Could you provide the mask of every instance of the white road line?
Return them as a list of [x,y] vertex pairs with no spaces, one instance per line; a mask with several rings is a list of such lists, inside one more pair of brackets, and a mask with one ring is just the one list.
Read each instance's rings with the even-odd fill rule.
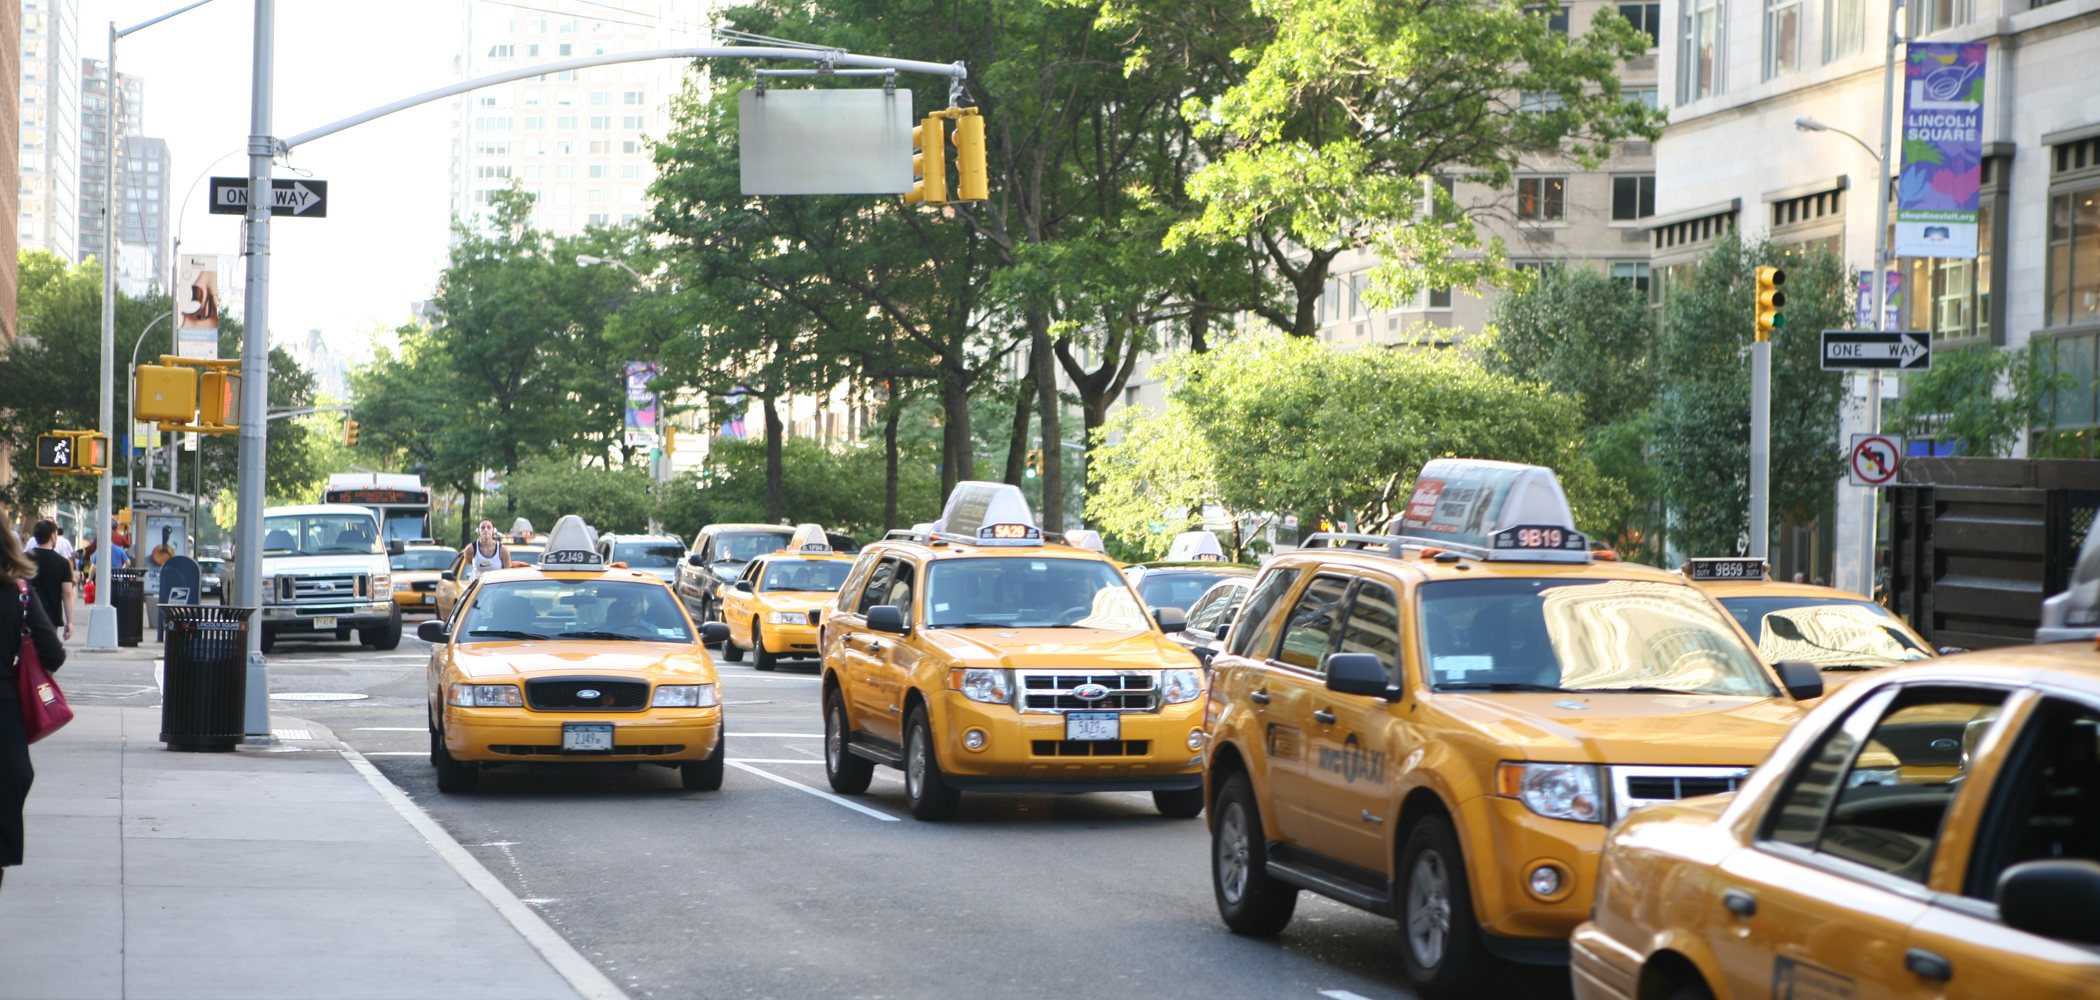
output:
[[823,733],[796,733],[774,732],[746,732],[731,730],[729,734],[743,737],[784,738],[806,738],[819,739],[823,738]]
[[795,764],[802,765],[823,763],[822,758],[807,758],[803,759],[787,758],[728,758],[725,763],[734,764]]
[[428,726],[423,727],[357,727],[356,731],[395,732],[428,732]]
[[362,752],[365,757],[388,757],[397,756],[420,757],[427,756],[428,751],[395,751],[385,752],[371,751],[373,752]]
[[897,822],[898,818],[852,801],[842,797],[763,770],[735,760],[725,760],[728,765],[804,792],[882,821]]
[[1369,1000],[1371,999],[1347,990],[1338,989],[1320,990],[1318,995],[1335,1000]]

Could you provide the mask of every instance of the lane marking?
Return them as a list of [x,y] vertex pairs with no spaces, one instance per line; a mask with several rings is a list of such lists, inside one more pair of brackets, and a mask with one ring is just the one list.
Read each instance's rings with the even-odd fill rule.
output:
[[730,734],[743,737],[780,738],[799,738],[822,739],[823,733],[796,733],[774,732],[744,732],[730,729]]
[[725,760],[726,765],[802,791],[822,799],[882,821],[898,822],[900,818],[879,811],[842,797],[763,770],[735,760]]
[[1320,990],[1318,995],[1335,1000],[1369,1000],[1371,999],[1348,990],[1336,989]]
[[425,812],[418,807],[357,750],[339,740],[332,740],[344,758],[469,886],[479,893],[574,990],[587,1000],[627,1000],[627,994],[547,923],[541,916],[508,891],[496,877]]
[[822,764],[823,760],[819,758],[798,759],[792,758],[729,758],[725,762],[731,764],[795,764],[799,765],[814,764]]
[[420,757],[427,756],[429,751],[370,751],[363,754],[368,757],[390,757],[397,756]]
[[428,725],[424,727],[358,727],[353,731],[399,732],[416,732],[421,733],[430,731]]

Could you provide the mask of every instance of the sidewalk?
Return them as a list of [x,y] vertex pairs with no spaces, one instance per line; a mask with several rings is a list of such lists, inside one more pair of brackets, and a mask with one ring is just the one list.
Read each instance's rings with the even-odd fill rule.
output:
[[619,990],[354,752],[345,752],[324,729],[279,716],[281,744],[222,753],[170,753],[158,742],[159,709],[80,707],[72,725],[32,748],[38,778],[28,803],[26,859],[0,887],[0,998],[30,1000],[73,998],[616,998]]

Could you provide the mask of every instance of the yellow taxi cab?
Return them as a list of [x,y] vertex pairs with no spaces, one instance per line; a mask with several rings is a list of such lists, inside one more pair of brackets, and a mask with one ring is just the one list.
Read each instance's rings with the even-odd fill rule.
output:
[[1828,586],[1770,581],[1761,558],[1694,558],[1685,565],[1684,574],[1735,618],[1768,662],[1798,660],[1812,663],[1825,674],[1826,690],[1832,690],[1868,671],[1914,663],[1934,657],[1936,649],[1902,619],[1864,596]]
[[1162,814],[1186,818],[1200,814],[1203,674],[1193,655],[1166,637],[1183,623],[1178,612],[1148,616],[1111,559],[1094,551],[1045,542],[1019,489],[1003,483],[963,482],[951,493],[941,517],[923,534],[887,538],[864,549],[823,620],[820,635],[827,777],[835,792],[864,793],[877,762],[904,770],[906,805],[921,820],[952,816],[962,791],[1035,792],[1149,791]]
[[734,580],[720,587],[716,599],[729,635],[722,648],[725,661],[740,662],[748,649],[756,670],[772,671],[782,657],[817,657],[817,635],[823,607],[834,599],[854,562],[854,557],[835,553],[821,525],[803,523],[780,551],[756,556]]
[[[466,548],[452,550],[452,560],[449,567],[440,574],[435,589],[435,607],[438,618],[449,620],[458,606],[459,599],[472,583]],[[535,565],[545,547],[544,536],[540,540],[528,542],[505,542],[511,568]]]
[[696,629],[670,586],[654,575],[604,564],[580,519],[565,515],[552,528],[539,566],[486,571],[471,584],[452,618],[422,623],[417,635],[434,646],[428,669],[430,757],[443,793],[472,792],[485,768],[510,764],[597,763],[632,769],[641,763],[677,768],[687,790],[719,789],[725,765],[723,703],[717,674],[702,639],[719,640],[719,623]]
[[1595,557],[1550,469],[1499,462],[1442,459],[1423,466],[1403,512],[1384,535],[1318,534],[1266,563],[1212,662],[1205,777],[1210,813],[1214,896],[1225,924],[1236,933],[1265,936],[1283,931],[1303,889],[1399,920],[1403,969],[1423,996],[1453,997],[1477,988],[1499,962],[1564,963],[1567,935],[1588,913],[1597,855],[1612,821],[1650,803],[1734,787],[1803,714],[1798,700],[1821,695],[1821,677],[1807,664],[1765,665],[1736,624],[1677,573]]
[[1230,578],[1251,578],[1258,569],[1253,565],[1228,562],[1221,543],[1215,534],[1207,529],[1179,533],[1173,540],[1165,557],[1157,561],[1129,565],[1124,571],[1148,609],[1175,608],[1186,612],[1218,581]]
[[438,609],[436,601],[440,576],[458,559],[458,552],[447,547],[427,544],[410,544],[390,557],[391,578],[393,599],[404,615],[414,613],[436,613]]
[[2085,641],[2003,649],[1938,659],[1933,664],[1870,675],[1837,692],[1807,718],[1733,796],[1706,797],[1644,810],[1613,829],[1602,858],[1594,916],[1573,935],[1572,978],[1577,998],[1901,997],[2084,998],[2100,997],[2100,653]]

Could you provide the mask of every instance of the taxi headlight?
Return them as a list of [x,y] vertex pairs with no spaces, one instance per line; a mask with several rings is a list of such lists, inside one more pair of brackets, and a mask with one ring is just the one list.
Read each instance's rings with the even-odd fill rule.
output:
[[1191,702],[1202,696],[1204,688],[1201,671],[1190,669],[1172,669],[1164,672],[1162,679],[1162,694],[1166,704],[1182,704]]
[[522,707],[521,689],[515,685],[455,684],[450,687],[447,700],[449,704],[462,707]]
[[1002,668],[990,669],[972,668],[951,671],[951,687],[958,689],[970,700],[984,703],[1005,704],[1010,702],[1012,689],[1008,671]]
[[411,591],[413,587],[413,583],[406,580],[393,581],[391,588],[394,593],[399,593]]
[[660,685],[655,688],[651,703],[651,707],[713,707],[719,704],[714,683],[691,685]]
[[806,613],[787,611],[767,612],[765,622],[769,624],[806,624],[808,620]]
[[1529,809],[1542,817],[1582,822],[1601,823],[1603,814],[1597,766],[1586,764],[1518,763],[1505,762],[1498,766],[1498,791],[1503,795],[1518,798]]

